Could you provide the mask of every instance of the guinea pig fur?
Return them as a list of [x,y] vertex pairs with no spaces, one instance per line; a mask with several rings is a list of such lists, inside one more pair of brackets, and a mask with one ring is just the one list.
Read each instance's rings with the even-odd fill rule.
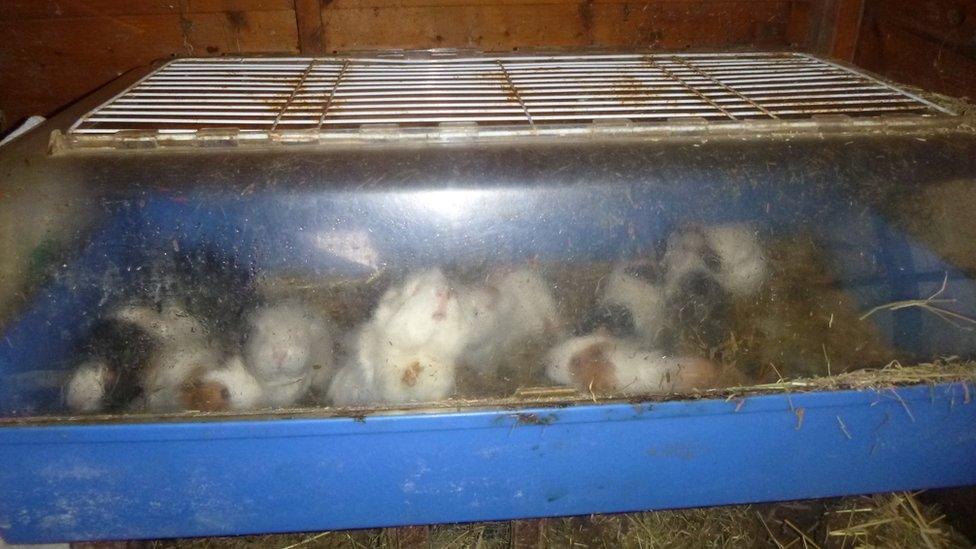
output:
[[609,308],[622,308],[628,310],[634,331],[639,339],[646,345],[652,346],[657,344],[662,331],[669,321],[668,312],[668,292],[663,283],[655,280],[648,280],[631,274],[626,266],[619,265],[609,274],[597,305]]
[[244,360],[253,375],[269,389],[267,396],[271,405],[284,406],[292,404],[303,396],[306,390],[313,385],[324,391],[335,370],[332,330],[330,322],[325,316],[296,301],[285,301],[261,307],[250,316],[244,349]]
[[714,387],[718,379],[719,370],[713,363],[705,359],[692,357],[668,357],[657,351],[644,351],[632,342],[604,335],[591,335],[571,339],[554,348],[547,358],[547,373],[554,382],[575,386],[586,392],[631,395],[665,394]]
[[736,295],[747,296],[755,294],[761,287],[767,276],[768,266],[764,250],[758,238],[756,229],[749,224],[741,223],[704,228],[704,232],[710,248],[719,260],[719,268],[715,274],[716,279],[729,291]]
[[103,410],[104,398],[113,380],[114,376],[106,363],[99,360],[90,360],[79,365],[73,373],[65,389],[65,402],[69,410],[78,413],[89,413]]
[[234,355],[219,368],[202,372],[183,385],[183,404],[185,409],[200,411],[242,411],[258,409],[265,405],[264,390],[260,383],[246,367],[242,358]]
[[415,349],[451,361],[455,360],[467,344],[472,329],[462,313],[457,293],[441,270],[434,268],[411,273],[402,284],[390,288],[381,299],[369,322],[378,337],[384,338],[389,346],[399,349]]

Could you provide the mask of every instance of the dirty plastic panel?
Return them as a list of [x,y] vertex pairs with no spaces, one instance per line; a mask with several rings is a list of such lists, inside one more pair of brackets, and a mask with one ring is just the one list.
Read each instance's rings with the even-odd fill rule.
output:
[[[969,133],[944,137],[901,136],[650,142],[635,139],[541,140],[512,143],[335,147],[274,151],[116,152],[55,157],[29,180],[7,179],[0,371],[0,413],[7,417],[261,410],[303,407],[393,407],[467,399],[498,399],[538,390],[583,397],[647,396],[745,385],[952,356],[971,358],[976,343],[970,319],[976,312],[968,221],[951,216],[971,198],[976,142]],[[936,310],[894,304],[934,296]]]

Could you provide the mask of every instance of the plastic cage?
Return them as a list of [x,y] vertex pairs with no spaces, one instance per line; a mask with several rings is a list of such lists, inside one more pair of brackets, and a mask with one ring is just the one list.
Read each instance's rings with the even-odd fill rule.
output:
[[546,53],[497,57],[437,51],[378,54],[370,57],[182,59],[120,79],[0,151],[0,533],[10,542],[218,535],[501,519],[698,506],[976,483],[976,408],[969,403],[976,345],[976,227],[968,220],[976,199],[976,133],[964,106],[907,91],[852,68],[798,53],[649,54]]

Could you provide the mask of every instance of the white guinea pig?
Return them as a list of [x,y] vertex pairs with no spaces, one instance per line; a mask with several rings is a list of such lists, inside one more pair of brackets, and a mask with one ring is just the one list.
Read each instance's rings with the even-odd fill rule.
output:
[[524,267],[511,271],[498,271],[489,277],[488,283],[497,289],[501,304],[500,308],[513,329],[517,331],[519,336],[541,334],[545,332],[556,332],[560,327],[560,319],[551,286],[538,270],[528,267]]
[[100,360],[89,360],[79,365],[72,375],[65,389],[65,402],[69,410],[79,413],[101,412],[108,386],[111,382],[113,376],[109,367],[106,363]]
[[715,274],[716,280],[727,290],[735,295],[748,296],[759,290],[767,275],[767,262],[755,228],[748,224],[729,224],[703,229],[710,248],[719,261],[719,267]]
[[244,360],[251,373],[260,381],[267,391],[266,397],[270,406],[286,406],[295,404],[312,385],[324,392],[335,370],[332,330],[327,318],[301,303],[293,301],[284,301],[260,308],[249,317],[249,326],[244,347]]
[[469,287],[462,291],[461,300],[462,308],[472,329],[470,339],[463,356],[463,364],[482,373],[492,372],[501,361],[519,345],[547,334],[556,335],[561,328],[560,318],[550,285],[538,271],[528,266],[515,269],[501,269],[490,274],[485,284]]
[[429,402],[449,398],[455,390],[456,358],[431,351],[425,347],[407,348],[390,345],[383,332],[371,326],[365,328],[359,333],[358,352],[355,365],[360,373],[346,379],[359,383],[358,395],[352,398],[357,401],[367,400],[374,404],[398,404],[412,402]]
[[600,305],[622,307],[630,312],[635,334],[644,344],[652,345],[656,343],[660,332],[668,321],[668,312],[667,291],[663,281],[645,278],[632,273],[626,265],[618,265],[609,275],[599,299]]
[[670,288],[675,288],[686,276],[695,272],[702,272],[712,277],[727,291],[740,296],[750,296],[760,288],[766,277],[767,263],[755,227],[745,223],[737,223],[700,228],[692,228],[675,233],[669,238],[663,262],[667,270],[667,281]]
[[370,320],[371,330],[389,346],[401,350],[415,350],[453,362],[467,344],[472,327],[465,321],[458,298],[458,294],[442,271],[434,268],[416,272],[410,275],[400,284],[388,289],[380,301]]
[[719,377],[718,367],[706,359],[689,357],[667,357],[656,351],[643,351],[634,343],[616,338],[597,334],[570,339],[552,349],[547,358],[547,374],[554,382],[576,386],[580,390],[593,393],[629,395],[665,394],[714,387]]

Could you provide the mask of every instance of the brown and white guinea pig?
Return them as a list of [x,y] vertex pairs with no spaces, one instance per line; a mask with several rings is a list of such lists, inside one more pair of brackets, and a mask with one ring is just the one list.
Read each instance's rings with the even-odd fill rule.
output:
[[694,357],[676,357],[666,356],[659,352],[642,350],[633,342],[602,334],[592,334],[570,339],[553,348],[547,356],[547,375],[553,381],[560,384],[574,386],[583,391],[599,394],[640,395],[665,394],[712,388],[718,383],[720,372],[714,363],[705,359]]
[[244,345],[244,362],[247,368],[265,389],[264,397],[268,406],[277,407],[293,405],[303,397],[311,387],[324,394],[335,371],[335,363],[333,343],[333,327],[327,317],[303,303],[287,300],[261,307],[250,315]]
[[513,269],[501,269],[491,273],[484,284],[469,286],[461,291],[460,301],[468,322],[472,329],[469,342],[464,351],[462,362],[467,366],[481,373],[492,373],[502,361],[518,347],[528,341],[548,336],[557,336],[561,329],[561,321],[551,286],[539,271],[529,266]]
[[243,359],[239,356],[232,356],[220,368],[198,371],[182,386],[182,404],[184,409],[198,411],[244,411],[257,409],[266,405],[264,388],[245,366]]

